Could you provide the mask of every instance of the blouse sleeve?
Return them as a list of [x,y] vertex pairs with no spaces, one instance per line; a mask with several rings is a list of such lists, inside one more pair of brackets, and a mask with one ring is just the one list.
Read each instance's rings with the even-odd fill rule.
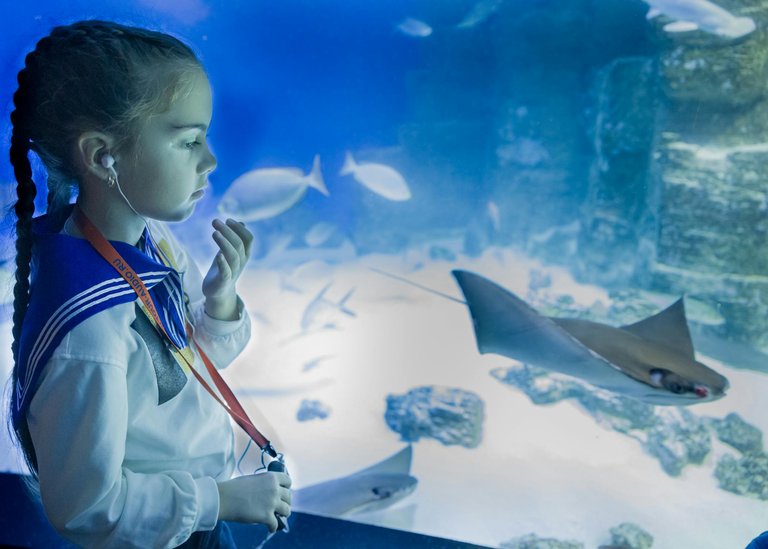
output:
[[191,474],[182,470],[148,474],[135,473],[122,466],[128,422],[128,401],[125,365],[93,360],[54,358],[46,366],[46,372],[30,404],[28,423],[37,458],[42,502],[50,521],[63,536],[84,547],[173,547],[183,542],[196,530],[210,530],[216,525],[219,501],[216,481],[210,477],[193,478]]
[[242,301],[238,295],[238,319],[229,321],[214,319],[205,313],[204,308],[205,299],[202,290],[203,277],[196,263],[186,250],[177,240],[167,225],[160,223],[154,223],[151,228],[156,239],[165,240],[177,262],[177,269],[183,273],[184,290],[187,294],[192,315],[192,322],[195,327],[195,338],[218,369],[226,368],[243,350],[250,339],[252,326],[251,321]]

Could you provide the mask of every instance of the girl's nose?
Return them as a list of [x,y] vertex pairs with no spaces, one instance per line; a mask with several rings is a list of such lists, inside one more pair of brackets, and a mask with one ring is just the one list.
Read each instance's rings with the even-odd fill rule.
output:
[[209,147],[206,147],[206,154],[200,165],[202,174],[208,174],[215,170],[217,166],[217,160],[211,151]]

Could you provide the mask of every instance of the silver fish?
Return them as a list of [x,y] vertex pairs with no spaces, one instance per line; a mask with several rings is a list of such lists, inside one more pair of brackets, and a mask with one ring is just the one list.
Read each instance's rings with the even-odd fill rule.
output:
[[648,19],[662,15],[666,16],[676,21],[665,26],[664,29],[669,32],[679,32],[699,29],[720,36],[733,39],[742,37],[754,31],[756,27],[754,20],[748,17],[737,17],[719,6],[707,0],[644,0],[652,7],[647,15]]
[[265,258],[257,261],[260,268],[270,268],[274,269],[300,265],[314,261],[320,261],[330,264],[338,264],[354,260],[357,256],[357,251],[354,245],[348,238],[345,238],[338,246],[332,247],[326,247],[310,248],[306,247],[294,248],[284,248],[281,250],[270,251]]
[[243,222],[252,222],[277,216],[295,205],[305,194],[309,186],[327,196],[329,195],[321,174],[319,156],[315,155],[312,170],[306,175],[296,168],[264,168],[252,170],[240,176],[234,181],[223,195],[218,207],[220,213],[224,215],[234,217]]
[[361,184],[378,195],[393,201],[404,201],[411,199],[411,192],[407,183],[401,174],[391,167],[377,163],[356,163],[351,153],[347,151],[344,164],[340,172],[341,176],[350,174]]
[[354,287],[338,301],[334,303],[326,298],[325,294],[332,284],[330,281],[310,302],[305,309],[300,323],[302,332],[321,325],[325,328],[331,328],[336,326],[328,316],[338,311],[354,318],[356,314],[346,306],[346,303],[354,291]]
[[726,378],[696,360],[686,319],[682,298],[661,312],[631,325],[615,327],[587,320],[545,317],[507,290],[487,279],[470,271],[454,270],[453,274],[464,294],[472,318],[478,349],[482,353],[494,353],[536,366],[571,375],[599,387],[652,404],[667,405],[687,405],[715,400],[723,397],[729,385]]
[[327,241],[336,230],[336,226],[327,222],[318,222],[312,226],[304,236],[304,240],[307,245],[311,247],[316,247],[321,245]]
[[420,38],[428,37],[432,34],[433,30],[429,25],[420,20],[409,17],[405,19],[396,27],[398,31],[409,36]]
[[327,516],[339,517],[350,514],[373,511],[386,508],[410,495],[417,488],[418,480],[410,474],[413,448],[409,445],[383,461],[353,474],[292,490],[292,510]]
[[471,28],[485,21],[492,15],[497,12],[504,0],[479,0],[456,27],[458,28]]

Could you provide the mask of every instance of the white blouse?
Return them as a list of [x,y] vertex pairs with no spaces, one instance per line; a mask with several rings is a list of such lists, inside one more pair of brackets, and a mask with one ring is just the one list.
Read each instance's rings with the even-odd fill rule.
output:
[[[173,396],[160,404],[159,378],[150,352],[158,353],[133,327],[137,309],[133,302],[104,310],[79,324],[65,336],[46,366],[28,411],[28,424],[37,456],[41,496],[46,514],[59,533],[76,544],[91,547],[173,547],[183,543],[194,531],[214,529],[220,505],[216,481],[229,479],[234,469],[234,436],[228,414],[190,373],[181,387],[177,376]],[[250,337],[251,323],[239,298],[240,319],[232,321],[215,320],[203,312],[202,277],[194,262],[163,223],[150,222],[150,229],[156,242],[166,241],[183,276],[184,286],[190,300],[196,339],[218,369],[228,366],[242,350]],[[196,352],[194,366],[213,387],[201,359]]]

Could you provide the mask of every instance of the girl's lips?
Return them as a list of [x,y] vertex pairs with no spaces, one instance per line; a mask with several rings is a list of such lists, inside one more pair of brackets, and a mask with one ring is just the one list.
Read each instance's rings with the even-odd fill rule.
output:
[[202,198],[205,193],[206,188],[205,187],[201,189],[192,193],[191,198],[194,199],[198,199]]

